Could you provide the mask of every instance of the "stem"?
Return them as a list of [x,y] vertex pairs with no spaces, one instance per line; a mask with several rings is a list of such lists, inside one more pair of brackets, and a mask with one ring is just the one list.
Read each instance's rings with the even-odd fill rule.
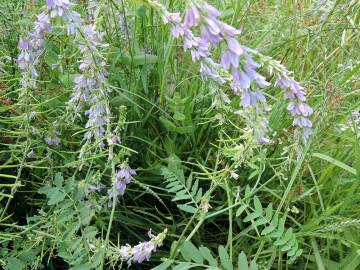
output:
[[233,239],[232,235],[233,231],[233,216],[232,205],[232,201],[228,179],[225,179],[227,195],[227,201],[229,208],[228,210],[229,214],[228,213],[229,221],[228,239],[228,243],[227,244],[229,247],[230,258],[232,258],[233,250]]
[[[105,254],[107,247],[109,243],[110,234],[115,211],[116,208],[116,204],[117,196],[114,196],[115,192],[115,186],[113,183],[112,189],[113,195],[112,208],[110,216],[110,218],[106,235],[105,242],[104,251],[102,255],[102,259],[100,268],[98,269],[102,270],[104,265],[105,258]],[[114,181],[115,173],[115,163],[113,159],[112,161],[112,178]],[[113,146],[109,147],[112,148],[113,148]]]

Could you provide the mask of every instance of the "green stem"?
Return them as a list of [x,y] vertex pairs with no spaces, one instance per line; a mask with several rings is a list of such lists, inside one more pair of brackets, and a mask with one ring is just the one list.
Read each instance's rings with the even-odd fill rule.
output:
[[233,233],[233,216],[232,205],[232,201],[228,179],[225,179],[227,195],[227,202],[229,207],[228,212],[229,212],[228,216],[229,220],[228,241],[227,246],[228,244],[229,248],[230,258],[232,258],[233,250],[233,237],[232,239]]
[[[105,241],[105,244],[103,248],[104,249],[103,251],[101,265],[99,269],[102,270],[104,265],[105,257],[106,250],[109,243],[110,234],[113,221],[114,217],[114,212],[115,214],[117,196],[113,196],[112,204],[112,208],[108,225]],[[115,175],[115,163],[113,159],[112,161],[112,179],[114,179]],[[114,195],[115,193],[115,186],[113,182],[112,191]]]

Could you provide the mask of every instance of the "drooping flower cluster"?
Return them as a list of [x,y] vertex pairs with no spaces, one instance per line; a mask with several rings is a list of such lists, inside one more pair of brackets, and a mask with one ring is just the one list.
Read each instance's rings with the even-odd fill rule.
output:
[[[266,98],[261,90],[271,85],[264,76],[257,71],[262,65],[255,61],[251,55],[259,55],[257,51],[246,47],[240,44],[236,38],[241,32],[241,31],[219,20],[221,13],[215,8],[204,1],[200,0],[193,0],[189,5],[185,13],[183,24],[178,13],[169,13],[163,8],[159,8],[164,22],[172,24],[171,32],[174,37],[183,39],[183,46],[185,51],[190,50],[193,61],[198,61],[200,64],[200,70],[202,75],[220,84],[229,82],[236,95],[240,96],[241,100],[240,105],[244,108],[236,113],[244,117],[249,126],[253,129],[254,137],[261,144],[265,144],[271,141],[265,137],[268,130],[268,121],[266,115],[267,107]],[[292,74],[285,67],[281,66],[277,75],[278,79],[275,84],[279,86],[286,91],[285,98],[290,101],[288,109],[294,117],[293,125],[297,127],[295,134],[296,140],[302,140],[305,145],[311,133],[312,124],[308,117],[313,112],[310,106],[306,105],[306,98],[302,86],[290,76]],[[211,47],[218,47],[220,43],[224,44],[225,49],[222,53],[220,63],[223,69],[232,75],[229,77],[217,67],[216,63],[212,60]],[[222,98],[225,102],[229,102],[226,98]],[[198,37],[195,33],[200,33]]]
[[[74,90],[68,103],[69,108],[78,115],[82,107],[88,107],[84,114],[87,116],[87,122],[85,126],[88,129],[84,136],[85,146],[93,139],[102,149],[105,145],[104,141],[107,130],[106,126],[110,121],[110,110],[108,102],[108,95],[109,87],[107,87],[106,76],[108,75],[105,67],[106,63],[101,49],[109,47],[103,40],[104,33],[97,30],[94,24],[83,25],[81,24],[76,26],[80,31],[75,35],[79,45],[78,46],[81,54],[81,58],[79,62],[79,69],[81,73],[75,77],[74,82],[75,83]],[[85,154],[86,149],[90,147],[85,147],[84,151],[81,152],[81,156]],[[76,25],[76,20],[73,20],[74,24]]]
[[51,30],[50,20],[50,16],[44,12],[38,15],[34,25],[34,31],[29,34],[29,39],[20,39],[19,44],[20,53],[18,57],[17,62],[22,74],[20,82],[23,88],[27,88],[32,89],[36,88],[36,81],[38,74],[36,67],[38,62],[38,58],[43,54],[44,44],[44,35]]
[[135,170],[130,168],[127,163],[123,162],[119,167],[120,170],[117,171],[115,175],[114,183],[113,184],[113,188],[108,189],[108,195],[110,204],[111,206],[112,200],[115,196],[116,199],[118,196],[123,196],[125,192],[127,185],[129,185],[131,181],[132,176],[136,175],[136,171]]
[[20,53],[17,60],[18,65],[22,73],[22,77],[20,82],[23,88],[30,89],[36,88],[36,81],[38,74],[36,67],[39,57],[43,54],[45,41],[44,40],[45,34],[51,31],[51,18],[59,16],[66,18],[69,12],[69,9],[71,5],[68,0],[47,0],[47,4],[45,8],[45,11],[38,15],[36,20],[34,24],[34,31],[30,32],[28,38],[24,39],[20,39],[19,44]]
[[302,140],[305,145],[309,137],[312,133],[312,122],[307,118],[313,113],[313,109],[310,106],[306,104],[306,97],[302,87],[294,78],[290,78],[286,76],[283,76],[276,81],[276,85],[277,85],[285,91],[284,97],[289,101],[287,108],[294,117],[293,124],[294,126],[298,127],[295,135],[297,138]]
[[[203,76],[211,79],[219,84],[230,83],[230,87],[234,90],[235,94],[241,97],[241,105],[245,109],[240,113],[247,121],[254,131],[254,136],[261,144],[269,141],[265,138],[268,123],[263,112],[266,108],[266,100],[261,89],[270,85],[262,75],[256,71],[260,66],[251,56],[247,48],[241,45],[236,38],[241,32],[241,31],[219,20],[221,13],[217,9],[203,1],[194,1],[189,6],[186,11],[183,24],[179,19],[177,13],[165,13],[167,20],[173,24],[171,31],[172,35],[176,38],[183,37],[183,46],[185,51],[190,50],[193,62],[198,61],[200,64],[200,71]],[[224,76],[224,72],[220,70],[212,59],[211,48],[218,47],[220,43],[224,44],[225,50],[222,52],[220,64],[225,71],[229,71],[230,76]],[[194,33],[200,33],[199,37]]]
[[152,254],[152,252],[156,251],[156,248],[161,246],[166,236],[167,230],[161,233],[156,236],[152,234],[151,229],[148,233],[148,235],[150,239],[149,241],[141,242],[137,245],[132,247],[128,244],[123,246],[121,246],[119,251],[121,259],[127,262],[128,266],[130,266],[133,262],[137,263],[141,263],[146,260],[147,261],[149,261]]
[[276,79],[275,85],[281,88],[284,92],[284,97],[288,102],[287,110],[289,111],[294,118],[293,122],[293,126],[295,126],[295,141],[301,142],[305,145],[308,139],[312,133],[312,123],[308,117],[313,114],[313,110],[307,103],[306,95],[303,87],[294,78],[292,73],[284,66],[278,61],[274,60],[269,57],[257,53],[259,59],[268,69],[269,73],[274,75]]

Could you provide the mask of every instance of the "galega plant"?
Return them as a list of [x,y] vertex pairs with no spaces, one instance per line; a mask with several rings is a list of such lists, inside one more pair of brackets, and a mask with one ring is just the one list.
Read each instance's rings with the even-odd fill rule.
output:
[[[314,111],[307,101],[307,85],[295,79],[303,76],[293,65],[294,72],[287,68],[279,55],[274,56],[249,37],[251,17],[247,18],[246,10],[251,8],[250,1],[231,1],[225,4],[216,1],[94,0],[79,1],[63,0],[29,1],[17,0],[3,8],[13,12],[16,23],[5,26],[17,34],[7,41],[12,55],[0,69],[5,91],[0,93],[2,104],[1,131],[8,135],[1,137],[1,175],[7,181],[1,182],[0,235],[0,262],[5,269],[221,269],[304,269],[332,265],[333,253],[329,246],[328,260],[322,260],[318,243],[331,232],[360,224],[357,220],[348,220],[323,227],[319,225],[333,212],[345,206],[325,209],[316,176],[308,161],[314,156],[326,161],[335,161],[318,153],[312,154],[310,145],[321,126],[322,117],[315,128],[311,119]],[[357,132],[358,112],[353,112],[348,120],[354,127],[339,126],[349,132]],[[307,218],[306,211],[313,210],[319,199],[324,216]],[[335,235],[339,246],[345,245],[341,259],[351,243]],[[337,165],[354,174],[354,168],[338,161]],[[305,193],[303,185],[311,186]],[[11,102],[7,105],[3,101],[8,98]]]

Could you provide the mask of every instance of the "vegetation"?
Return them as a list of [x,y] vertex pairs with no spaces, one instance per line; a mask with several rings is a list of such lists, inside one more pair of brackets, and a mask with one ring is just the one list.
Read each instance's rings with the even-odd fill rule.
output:
[[2,0],[0,5],[0,265],[7,270],[34,269],[172,269],[176,270],[189,269],[286,269],[355,270],[360,268],[360,97],[358,76],[360,72],[360,3],[356,0],[319,1],[187,0],[158,1],[152,0]]

